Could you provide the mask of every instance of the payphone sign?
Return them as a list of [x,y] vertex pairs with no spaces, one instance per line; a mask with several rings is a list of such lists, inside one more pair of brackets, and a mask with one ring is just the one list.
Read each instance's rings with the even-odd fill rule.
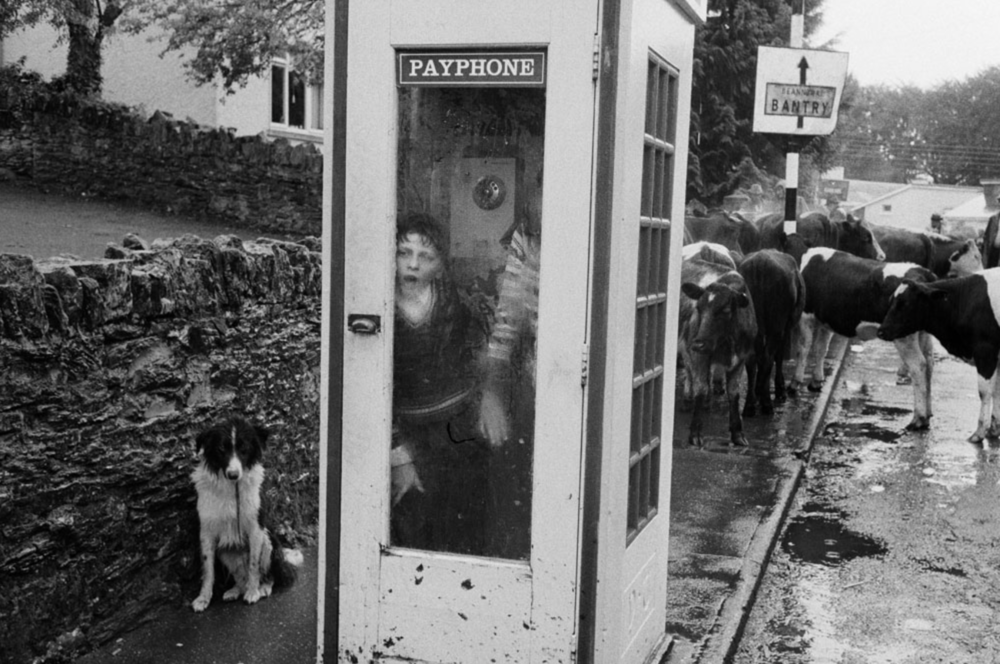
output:
[[399,53],[397,59],[398,84],[405,87],[414,86],[509,87],[545,87],[545,53],[541,51],[498,52],[494,51],[474,51],[476,52]]

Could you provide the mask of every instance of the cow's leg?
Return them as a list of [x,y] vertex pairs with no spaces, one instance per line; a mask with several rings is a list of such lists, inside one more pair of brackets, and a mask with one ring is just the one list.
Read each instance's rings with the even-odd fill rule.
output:
[[978,389],[981,404],[977,428],[973,434],[967,440],[972,443],[982,443],[985,448],[988,444],[986,439],[991,420],[991,412],[993,404],[993,375],[989,378],[985,377],[977,371]]
[[803,314],[799,322],[798,329],[799,333],[796,335],[795,354],[795,372],[791,386],[791,391],[795,393],[805,382],[806,370],[816,325],[815,317],[810,314]]
[[700,447],[704,447],[704,441],[702,437],[703,415],[710,402],[712,377],[710,360],[707,355],[700,353],[689,353],[690,365],[690,372],[692,379],[693,401],[691,421],[689,429],[689,445]]
[[[770,343],[766,343],[759,353],[760,358],[757,362],[757,384],[755,388],[758,403],[760,404],[760,412],[766,415],[774,415],[774,403],[771,399],[771,372],[774,368],[774,346]],[[748,383],[747,390],[749,393],[750,387]]]
[[739,390],[740,384],[740,377],[743,371],[742,363],[736,365],[737,366],[726,371],[726,388],[729,405],[729,423],[731,444],[747,447],[748,443],[743,432],[743,425],[739,405],[740,394]]
[[934,363],[934,338],[930,333],[924,332],[918,332],[918,338],[920,347],[922,354],[926,361],[926,382],[927,412],[929,418],[933,416],[932,395],[932,383]]
[[825,361],[831,339],[834,333],[830,328],[817,322],[815,334],[813,340],[813,347],[811,355],[813,359],[813,376],[808,386],[809,390],[815,392],[821,391],[825,380]]
[[786,329],[783,337],[777,345],[776,355],[772,358],[774,375],[774,401],[778,403],[783,403],[786,399],[786,393],[790,391],[786,386],[783,368],[783,364],[789,345],[789,340],[792,335],[792,331]]
[[[1000,364],[998,364],[998,370],[994,372],[991,382],[991,420],[988,435],[995,438],[1000,436]],[[984,440],[984,447],[987,442]]]
[[927,381],[926,359],[923,354],[918,334],[916,333],[893,341],[902,362],[912,380],[914,395],[914,410],[912,419],[906,426],[906,430],[924,430],[929,428],[929,388]]
[[[743,411],[743,417],[753,417],[756,413],[756,408],[757,396],[759,392],[758,387],[758,375],[763,373],[761,366],[758,362],[758,357],[763,361],[763,356],[762,352],[758,351],[746,361],[747,391]],[[761,404],[763,408],[763,400]]]

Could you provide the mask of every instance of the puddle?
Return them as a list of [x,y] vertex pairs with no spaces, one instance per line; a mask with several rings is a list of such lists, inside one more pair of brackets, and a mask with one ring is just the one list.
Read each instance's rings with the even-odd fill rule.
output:
[[912,414],[912,409],[898,407],[877,405],[868,403],[861,407],[861,415],[882,415],[896,417],[908,416]]
[[897,441],[904,434],[900,431],[890,430],[870,422],[834,422],[827,425],[824,430],[824,435],[832,435],[839,438],[859,438],[872,439],[888,443]]
[[795,560],[828,566],[835,566],[852,559],[863,557],[880,557],[886,553],[887,549],[883,543],[876,539],[867,537],[843,527],[836,515],[822,512],[800,516],[789,522],[782,540],[782,548]]

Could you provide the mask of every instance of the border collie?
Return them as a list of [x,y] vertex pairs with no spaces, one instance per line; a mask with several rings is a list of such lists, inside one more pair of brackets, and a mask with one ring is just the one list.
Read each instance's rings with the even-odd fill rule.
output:
[[222,595],[225,602],[242,598],[248,605],[270,595],[273,589],[290,586],[295,581],[296,569],[302,562],[302,552],[282,548],[273,534],[261,522],[261,488],[264,477],[264,468],[261,462],[268,435],[267,430],[240,417],[231,417],[196,436],[196,449],[200,454],[200,462],[191,476],[197,493],[197,508],[200,524],[202,583],[200,593],[191,605],[195,612],[204,611],[211,602],[215,580],[215,559],[219,559],[236,583]]

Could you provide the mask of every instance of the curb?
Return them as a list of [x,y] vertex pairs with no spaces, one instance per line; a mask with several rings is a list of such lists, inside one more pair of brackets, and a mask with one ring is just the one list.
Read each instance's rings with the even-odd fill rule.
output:
[[696,662],[731,664],[735,655],[769,561],[808,463],[816,436],[824,420],[833,393],[841,376],[845,357],[850,347],[850,340],[839,336],[834,340],[841,345],[834,352],[834,370],[825,383],[806,429],[806,434],[798,449],[801,456],[788,462],[791,472],[779,480],[775,507],[761,522],[755,531],[745,553],[738,584],[731,596],[725,600],[719,613],[715,628],[697,657]]

